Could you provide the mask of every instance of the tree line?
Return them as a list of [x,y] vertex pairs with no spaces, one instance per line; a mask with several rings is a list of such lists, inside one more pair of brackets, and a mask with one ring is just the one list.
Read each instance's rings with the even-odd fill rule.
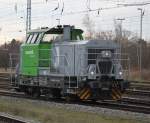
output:
[[[128,55],[129,60],[130,72],[138,74],[135,76],[138,76],[139,66],[139,50],[140,44],[142,47],[142,62],[143,76],[144,78],[148,78],[150,73],[150,42],[148,41],[142,40],[138,38],[137,34],[134,34],[134,33],[124,29],[122,29],[121,24],[115,24],[115,29],[114,31],[110,30],[106,31],[93,31],[93,24],[88,24],[92,22],[89,19],[88,21],[86,20],[88,22],[84,23],[87,28],[87,35],[85,35],[85,38],[88,39],[108,40],[112,40],[113,41],[121,44],[121,51],[122,55],[124,53]],[[0,46],[0,68],[5,68],[6,71],[12,65],[14,68],[18,61],[21,41],[15,40],[17,39],[12,39],[12,41],[8,43],[5,43]],[[11,59],[13,59],[13,62],[11,62]],[[15,54],[18,55],[18,56],[15,56]]]
[[[12,41],[8,43],[5,43],[0,46],[0,68],[4,68],[6,70],[12,66],[13,67],[15,67],[16,63],[17,65],[18,59],[20,48],[21,42],[15,39],[12,39]],[[13,59],[13,61],[10,60]]]

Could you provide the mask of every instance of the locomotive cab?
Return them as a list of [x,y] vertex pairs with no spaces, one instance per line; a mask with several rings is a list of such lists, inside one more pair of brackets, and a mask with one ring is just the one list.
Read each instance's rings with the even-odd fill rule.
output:
[[29,31],[28,34],[26,41],[21,47],[21,66],[20,73],[23,75],[28,76],[37,76],[42,72],[46,72],[44,73],[49,74],[49,71],[47,70],[41,71],[42,67],[45,68],[49,68],[51,64],[52,50],[52,46],[54,42],[61,42],[64,40],[77,40],[77,39],[81,40],[83,39],[82,35],[83,31],[79,29],[74,29],[74,27],[66,26],[65,25],[62,29],[62,26],[58,26],[55,28],[43,28]]

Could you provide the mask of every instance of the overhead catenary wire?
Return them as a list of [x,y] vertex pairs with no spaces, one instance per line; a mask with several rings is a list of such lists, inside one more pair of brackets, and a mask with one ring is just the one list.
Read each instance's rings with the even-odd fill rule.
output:
[[[125,7],[127,6],[121,6],[117,7],[119,6],[115,6],[113,7],[108,7],[104,8],[106,7],[103,8],[91,9],[90,9],[91,12],[98,11],[99,12],[101,10],[106,10],[120,8]],[[76,14],[85,13],[89,11],[89,10],[84,10],[84,11],[70,12],[64,13],[64,15],[69,15],[69,13],[72,14]],[[58,6],[54,9],[51,11],[56,10],[59,8],[59,3],[58,1]],[[63,6],[61,11],[63,11],[64,7],[64,3],[63,1]],[[32,3],[33,5],[37,3],[38,2],[34,3],[35,2]],[[90,0],[86,0],[88,1]],[[41,4],[40,2],[39,4]],[[62,12],[61,13],[62,15]],[[56,13],[56,15],[57,15],[57,14]]]
[[62,0],[62,4],[61,15],[63,14],[64,10],[64,0]]
[[[59,7],[57,3],[58,3],[58,0],[48,0],[47,3],[49,6],[51,4],[49,4],[51,1],[55,2],[56,6],[53,10],[56,9],[56,11],[52,13],[52,15],[51,14],[49,11],[50,14],[48,15],[42,15],[38,17],[34,17],[34,16],[33,14],[32,21],[35,22],[41,20],[42,22],[42,19],[40,18],[47,17],[47,19],[51,17],[50,16],[60,16],[58,15],[62,16],[77,15],[83,14],[89,12],[96,12],[98,15],[98,12],[100,16],[101,12],[102,11],[114,9],[117,9],[125,7],[126,6],[119,6],[119,8],[116,4],[116,6],[106,7],[93,8],[89,6],[91,5],[88,3],[88,8],[91,8],[89,9],[76,11],[76,10],[68,12],[69,11],[65,11],[66,9],[66,3],[64,7],[63,6],[64,2],[65,3],[65,0],[62,1],[61,2],[60,4],[59,2]],[[0,21],[4,21],[3,20],[6,22],[12,19],[10,18],[14,16],[12,15],[16,16],[18,15],[15,15],[15,12],[13,12],[8,14],[7,13],[3,15],[2,14],[2,18],[0,18]],[[33,0],[33,4],[32,2],[33,6],[34,6],[38,5],[39,7],[43,4],[45,3],[43,2],[41,2]],[[114,4],[119,0],[112,0],[114,1],[106,0],[102,0],[105,1],[114,2]],[[19,16],[24,12],[20,12],[19,8],[17,11],[17,12]],[[13,3],[12,5],[14,6],[14,2],[12,2],[9,4]],[[66,0],[66,1],[73,1],[71,0]],[[89,1],[91,2],[93,1],[87,0],[89,3]],[[19,21],[17,18],[16,21]],[[40,9],[39,12],[40,14]],[[15,22],[15,17],[14,20]],[[21,23],[20,21],[19,23]],[[120,4],[120,1],[119,2]]]

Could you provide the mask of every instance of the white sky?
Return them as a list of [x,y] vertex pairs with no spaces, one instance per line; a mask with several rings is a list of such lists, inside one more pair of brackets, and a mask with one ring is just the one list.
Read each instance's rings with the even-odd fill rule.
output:
[[[61,20],[61,24],[74,25],[77,27],[82,28],[85,30],[85,28],[82,23],[83,23],[83,19],[86,13],[88,12],[80,13],[80,11],[88,10],[87,4],[92,9],[99,9],[117,7],[117,4],[128,3],[145,3],[149,2],[150,3],[150,0],[95,0],[48,0],[47,4],[45,0],[31,0],[32,2],[32,29],[35,28],[43,26],[44,27],[50,27],[54,26],[58,24],[58,21],[55,20],[59,18]],[[150,25],[150,4],[143,6],[127,7],[122,7],[110,9],[107,9],[101,10],[99,15],[98,16],[98,11],[90,12],[90,16],[95,23],[95,29],[98,30],[114,30],[114,19],[121,18],[126,18],[123,22],[123,28],[134,32],[135,33],[139,34],[140,26],[140,11],[137,10],[137,8],[142,8],[145,10],[145,14],[143,20],[143,38],[148,39],[150,39],[149,31]],[[0,43],[4,43],[6,41],[10,41],[12,38],[21,39],[25,36],[26,16],[26,0],[0,0],[0,29],[1,27],[0,34]],[[61,14],[62,6],[64,1],[64,10],[62,16]],[[55,11],[51,11],[54,10],[58,5],[59,2],[59,7],[60,8]],[[17,13],[15,10],[15,5],[17,5]]]

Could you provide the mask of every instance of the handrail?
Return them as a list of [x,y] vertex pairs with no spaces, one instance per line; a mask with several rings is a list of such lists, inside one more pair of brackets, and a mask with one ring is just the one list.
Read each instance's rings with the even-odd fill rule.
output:
[[[70,63],[67,57],[65,56],[67,55],[53,55],[53,57],[63,57],[64,59],[65,61],[66,59],[67,65],[69,68],[71,64]],[[67,72],[66,70],[64,66],[65,65],[61,66],[58,67],[62,67],[64,72],[64,75],[67,75],[69,78],[69,88],[71,88],[70,77],[68,70]],[[49,59],[39,59],[40,62],[40,60],[47,61],[52,61],[52,58],[47,58]],[[52,49],[39,49],[41,50],[48,51],[46,50],[51,51],[52,51]],[[52,72],[50,67],[53,65],[49,64],[49,68],[50,72]],[[60,74],[58,72],[55,73]]]
[[[16,62],[18,59],[19,61],[19,54],[15,53],[9,53],[9,61],[10,75],[10,81],[12,85],[13,83],[13,78],[15,78],[14,76],[15,75],[13,71],[15,69],[16,69],[16,65],[18,64],[18,62]],[[15,64],[14,63],[14,60],[16,63],[17,64]],[[15,83],[16,83],[16,79],[15,79]],[[14,67],[13,65],[15,65]],[[14,56],[16,57],[13,57]]]

